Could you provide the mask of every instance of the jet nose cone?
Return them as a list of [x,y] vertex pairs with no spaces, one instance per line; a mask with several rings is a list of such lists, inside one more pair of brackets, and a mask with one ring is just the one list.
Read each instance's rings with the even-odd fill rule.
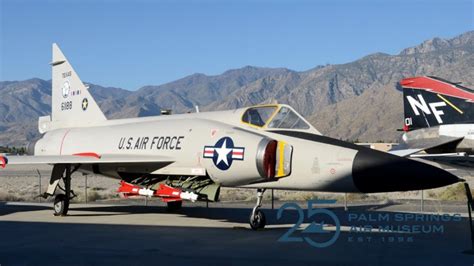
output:
[[402,191],[428,189],[440,187],[462,181],[458,177],[444,170],[428,164],[382,152],[366,149],[358,151],[355,157],[353,165],[352,174],[354,183],[358,190],[364,193]]

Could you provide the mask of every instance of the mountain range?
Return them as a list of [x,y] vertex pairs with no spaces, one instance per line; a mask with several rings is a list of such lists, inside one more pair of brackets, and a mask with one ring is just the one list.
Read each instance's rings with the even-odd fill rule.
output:
[[[474,30],[449,39],[433,38],[413,47],[407,48],[396,55],[375,53],[345,64],[318,66],[312,69],[299,72],[284,68],[267,68],[248,66],[238,69],[229,70],[219,75],[210,76],[202,74],[194,74],[166,84],[155,86],[145,86],[134,91],[88,83],[89,89],[109,119],[143,116],[159,115],[161,109],[172,109],[174,113],[181,113],[193,110],[197,104],[202,111],[229,109],[264,103],[284,103],[289,104],[302,114],[319,130],[326,135],[344,140],[375,141],[396,141],[401,134],[395,130],[402,127],[403,115],[402,94],[394,88],[401,78],[423,75],[431,75],[457,82],[462,82],[464,86],[474,87]],[[0,146],[12,145],[20,146],[37,137],[37,117],[50,114],[51,96],[51,81],[35,78],[22,81],[0,81]]]

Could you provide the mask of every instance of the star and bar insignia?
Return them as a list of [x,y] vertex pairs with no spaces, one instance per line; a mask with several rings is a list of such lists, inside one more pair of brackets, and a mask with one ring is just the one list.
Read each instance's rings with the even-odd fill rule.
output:
[[224,171],[230,168],[232,164],[233,160],[244,160],[244,156],[245,148],[243,147],[235,147],[233,140],[229,137],[224,137],[219,139],[214,146],[204,146],[203,158],[212,158],[214,165],[219,169]]

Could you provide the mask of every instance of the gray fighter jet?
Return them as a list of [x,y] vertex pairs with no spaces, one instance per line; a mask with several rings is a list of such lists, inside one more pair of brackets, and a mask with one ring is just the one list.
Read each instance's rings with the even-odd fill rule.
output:
[[459,169],[465,171],[470,175],[474,167],[474,90],[468,88],[456,83],[432,76],[421,76],[419,77],[405,78],[399,82],[397,88],[403,91],[404,109],[404,132],[399,146],[393,149],[391,153],[401,156],[409,156],[423,159],[439,163],[449,169]]
[[[264,228],[266,219],[260,208],[265,189],[278,189],[335,192],[358,192],[369,193],[429,189],[448,185],[461,181],[458,177],[434,166],[323,136],[290,106],[279,104],[263,105],[225,111],[192,113],[139,118],[108,120],[56,44],[53,44],[52,77],[52,116],[39,117],[39,131],[43,134],[41,138],[28,146],[30,156],[18,156],[0,157],[3,167],[13,164],[49,164],[54,166],[46,196],[54,196],[54,215],[67,215],[70,200],[75,195],[71,190],[71,174],[76,171],[98,174],[122,180],[118,191],[127,195],[139,195],[161,197],[172,210],[181,207],[183,200],[218,201],[220,187],[240,187],[257,189],[257,202],[250,215],[250,224],[253,229]],[[64,185],[58,186],[61,181]]]

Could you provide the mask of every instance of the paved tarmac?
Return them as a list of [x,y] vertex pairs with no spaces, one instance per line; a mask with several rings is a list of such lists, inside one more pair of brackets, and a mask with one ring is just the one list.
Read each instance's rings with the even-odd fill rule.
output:
[[[298,212],[289,210],[282,213],[282,218],[277,221],[277,210],[265,209],[268,225],[264,230],[252,231],[247,224],[251,204],[220,204],[209,208],[198,206],[185,207],[176,213],[168,213],[163,206],[143,206],[88,204],[72,204],[68,217],[53,217],[50,203],[39,204],[29,203],[0,203],[0,265],[103,265],[107,264],[124,265],[332,265],[474,265],[474,256],[461,253],[470,247],[470,233],[465,213],[453,219],[452,212],[449,221],[428,221],[432,215],[420,215],[417,222],[413,212],[397,212],[394,204],[353,206],[346,213],[341,206],[330,208],[340,222],[340,233],[334,244],[324,248],[312,247],[309,242],[322,243],[334,237],[337,223],[328,216],[305,218],[300,228],[305,229],[312,221],[324,221],[326,234],[309,233],[300,229],[290,234],[290,242],[282,242],[281,238],[298,219]],[[386,233],[373,231],[364,233],[351,231],[354,226],[371,225],[375,228],[379,225],[396,225],[443,226],[443,232],[408,233],[397,230]],[[410,218],[402,222],[395,222],[397,216]],[[376,220],[380,214],[382,220]]]

